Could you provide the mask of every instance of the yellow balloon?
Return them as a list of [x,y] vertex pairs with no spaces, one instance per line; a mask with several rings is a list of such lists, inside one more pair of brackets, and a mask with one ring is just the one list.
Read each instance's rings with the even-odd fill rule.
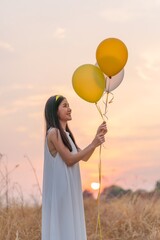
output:
[[96,52],[96,58],[99,66],[102,71],[103,72],[109,77],[116,75],[119,72],[123,69],[127,61],[128,57],[128,51],[126,45],[120,40],[116,38],[110,38],[103,40],[98,46]]
[[72,79],[72,84],[75,91],[81,98],[89,102],[94,103],[98,102],[98,101],[101,97],[105,89],[105,79],[104,75],[100,69],[96,66],[91,64],[84,64],[77,68],[73,74]]

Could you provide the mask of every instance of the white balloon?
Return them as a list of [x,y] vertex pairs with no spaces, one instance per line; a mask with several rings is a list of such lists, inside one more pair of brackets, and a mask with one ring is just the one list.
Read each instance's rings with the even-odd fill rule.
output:
[[106,87],[105,91],[108,92],[110,92],[117,88],[121,83],[124,77],[124,69],[122,69],[119,73],[114,76],[110,78],[109,77],[105,77],[106,81]]
[[[121,83],[124,77],[124,69],[122,69],[119,73],[115,75],[110,78],[104,74],[106,81],[106,87],[105,92],[110,92],[117,88]],[[96,61],[95,66],[99,67],[98,63]]]

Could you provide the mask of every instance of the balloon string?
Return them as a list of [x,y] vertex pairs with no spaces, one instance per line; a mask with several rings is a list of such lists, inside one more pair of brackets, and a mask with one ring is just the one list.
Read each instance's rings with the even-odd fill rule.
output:
[[110,101],[108,101],[109,97],[110,89],[110,81],[111,77],[106,77],[106,86],[105,90],[106,96],[105,107],[105,111],[104,115],[106,115],[107,111],[108,103],[110,103]]
[[[103,115],[108,119],[107,114],[107,112],[108,104],[112,103],[114,98],[114,94],[111,92],[107,92],[107,91],[103,94],[106,94],[106,98],[103,102],[105,106],[105,111]],[[112,95],[111,99],[109,101],[109,95]]]
[[105,121],[104,117],[100,108],[97,104],[97,103],[94,104],[96,105],[98,112],[99,112],[101,116],[103,121]]
[[97,201],[98,214],[97,219],[96,233],[97,233],[99,229],[99,234],[100,240],[103,240],[102,233],[101,223],[100,212],[100,200],[101,184],[101,151],[102,145],[100,145],[99,154],[99,187]]
[[104,115],[106,115],[107,111],[108,104],[109,92],[106,92],[106,96],[105,107],[105,111]]
[[[101,157],[102,145],[100,145],[99,154],[99,169],[98,167],[99,173],[99,187],[97,199],[97,211],[98,209],[97,219],[96,234],[99,232],[99,239],[102,240],[103,240],[102,231],[101,223],[100,210],[100,201],[101,185],[101,176],[102,178],[101,169]],[[107,112],[108,103],[112,103],[112,102],[114,98],[114,97],[113,93],[108,92],[106,90],[105,94],[106,92],[106,99],[104,103],[105,105],[105,110],[104,115],[102,112],[100,108],[97,104],[96,102],[95,104],[99,113],[103,120],[104,121],[105,121],[104,116],[107,118],[106,114]],[[109,100],[109,93],[113,96],[112,97],[111,100]]]
[[112,97],[109,101],[108,103],[112,103],[114,98],[114,94],[111,92],[109,93],[113,96]]
[[[102,235],[101,221],[100,214],[100,199],[101,183],[101,151],[102,145],[100,145],[99,152],[99,168],[98,166],[99,174],[99,187],[97,199],[97,211],[98,209],[97,219],[96,234],[99,232],[99,234],[100,240],[103,240]],[[97,107],[98,111],[100,114],[103,120],[103,122],[104,120],[105,122],[104,117],[100,108],[97,104],[98,103],[95,103],[96,107]]]

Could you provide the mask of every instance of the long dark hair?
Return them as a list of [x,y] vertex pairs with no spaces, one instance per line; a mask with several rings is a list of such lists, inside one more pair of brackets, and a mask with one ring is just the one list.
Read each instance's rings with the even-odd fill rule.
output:
[[[45,105],[45,112],[46,130],[46,136],[48,131],[51,128],[55,128],[59,129],[60,134],[63,142],[66,147],[71,151],[72,151],[72,147],[70,143],[66,134],[61,125],[57,114],[58,108],[60,104],[65,98],[64,96],[58,95],[54,95],[56,96],[51,96],[47,101]],[[69,132],[70,136],[76,147],[78,150],[78,147],[73,136],[73,135],[68,126],[68,124],[67,123],[65,131]]]

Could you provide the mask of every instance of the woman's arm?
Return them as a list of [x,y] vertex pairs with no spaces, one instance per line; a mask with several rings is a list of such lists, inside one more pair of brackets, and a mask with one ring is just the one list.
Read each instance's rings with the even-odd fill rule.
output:
[[104,138],[104,134],[101,133],[97,131],[97,133],[95,137],[91,143],[85,148],[79,152],[75,153],[71,153],[67,147],[63,144],[59,130],[55,129],[51,129],[48,135],[48,141],[51,142],[56,150],[57,151],[68,166],[72,166],[73,165],[81,160],[85,159],[86,162],[88,159],[93,153],[96,147],[97,147],[102,144],[105,140]]

